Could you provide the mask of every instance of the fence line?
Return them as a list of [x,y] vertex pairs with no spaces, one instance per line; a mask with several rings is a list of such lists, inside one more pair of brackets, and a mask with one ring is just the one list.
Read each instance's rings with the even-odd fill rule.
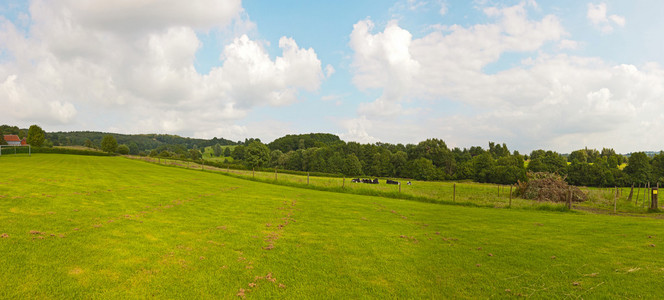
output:
[[[229,165],[223,168],[187,161],[186,163],[180,160],[133,156],[131,158],[153,163],[178,167],[231,174],[243,178],[286,185],[296,184],[315,189],[334,189],[335,187],[347,192],[365,194],[374,192],[387,197],[398,195],[426,198],[434,202],[444,203],[471,204],[484,206],[512,208],[515,204],[518,207],[533,207],[550,204],[563,206],[572,210],[571,190],[560,198],[565,201],[542,201],[530,200],[516,197],[515,185],[444,182],[435,188],[431,188],[432,182],[415,182],[416,186],[406,185],[402,182],[394,185],[383,183],[378,185],[352,182],[348,185],[345,184],[346,178],[310,176],[308,172],[306,176],[287,173],[280,173],[276,167],[274,173],[261,171],[230,169]],[[618,211],[618,203],[621,209],[626,209],[625,198],[622,191],[623,187],[612,187],[593,190],[585,187],[587,193],[591,193],[595,197],[600,193],[599,197],[611,202],[606,203],[607,211],[611,205],[614,212]],[[640,208],[644,208],[649,187],[644,186],[643,199]],[[627,207],[638,208],[638,202],[641,187],[638,187],[635,205]],[[429,187],[421,189],[422,184]]]

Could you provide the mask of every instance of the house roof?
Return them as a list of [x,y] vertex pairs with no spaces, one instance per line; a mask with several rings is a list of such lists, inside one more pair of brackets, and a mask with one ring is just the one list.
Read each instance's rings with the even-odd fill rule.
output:
[[4,138],[6,142],[19,142],[21,141],[17,135],[4,135]]

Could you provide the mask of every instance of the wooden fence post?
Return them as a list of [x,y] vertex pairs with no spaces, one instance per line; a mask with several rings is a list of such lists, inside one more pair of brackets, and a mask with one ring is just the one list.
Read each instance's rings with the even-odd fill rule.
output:
[[507,206],[511,208],[512,200],[512,193],[513,185],[510,185],[509,203],[509,206]]
[[632,183],[629,195],[627,200],[629,201],[627,202],[631,202],[631,201],[633,197],[633,195],[634,183]]
[[307,185],[309,185],[309,172],[307,172]]
[[499,199],[500,195],[500,185],[498,185],[498,195],[497,193]]
[[453,202],[457,201],[456,200],[456,183],[454,183],[453,188]]
[[342,185],[342,189],[346,188],[345,187],[345,175],[343,178]]
[[658,209],[658,196],[659,182],[657,182],[656,188],[652,189],[651,194],[651,209]]
[[252,178],[255,178],[255,167],[252,167]]

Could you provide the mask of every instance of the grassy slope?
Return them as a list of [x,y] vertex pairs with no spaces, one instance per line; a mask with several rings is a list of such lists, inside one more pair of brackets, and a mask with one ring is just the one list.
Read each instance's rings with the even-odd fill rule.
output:
[[[212,145],[204,148],[202,152],[202,157],[204,160],[211,161],[220,162],[224,162],[226,161],[231,163],[233,162],[233,158],[229,156],[230,157],[225,157],[222,155],[221,157],[217,157],[213,156],[214,152]],[[230,148],[232,152],[232,150],[237,146],[221,146],[222,150],[226,151],[225,150],[226,148]]]
[[251,182],[201,171],[177,169],[116,157],[96,157],[38,154],[31,157],[7,156],[0,157],[0,166],[17,171],[0,179],[0,232],[9,236],[0,239],[0,298],[52,297],[57,298],[118,298],[150,296],[172,298],[233,298],[243,289],[247,297],[309,297],[320,298],[397,297],[401,298],[454,296],[470,298],[518,295],[544,297],[664,297],[660,279],[664,274],[661,243],[664,223],[657,219],[448,206],[381,198],[322,192]]
[[[379,185],[358,183],[351,183],[351,178],[320,177],[310,176],[307,186],[307,176],[277,173],[277,183],[283,185],[320,188],[334,191],[343,188],[345,192],[367,195],[383,195],[390,194],[393,199],[403,195],[407,196],[424,198],[428,202],[450,203],[454,202],[479,206],[502,208],[510,206],[510,186],[506,185],[485,184],[466,181],[462,182],[442,181],[418,181],[412,180],[413,185],[405,185],[407,179],[398,179],[402,182],[401,189],[396,185],[385,184],[385,180],[381,179]],[[613,212],[615,191],[613,188],[580,187],[589,196],[588,201],[580,203],[574,203],[573,208],[591,210],[607,213]],[[645,198],[643,188],[639,192],[635,187],[633,200],[628,201],[629,187],[617,188],[620,192],[616,200],[617,212],[622,213],[643,214],[664,216],[662,213],[648,213],[649,198]],[[565,203],[541,202],[512,197],[511,202],[511,208],[549,210],[565,210]],[[264,172],[248,170],[237,170],[231,169],[227,171],[237,177],[251,178],[270,183],[275,183],[275,172]],[[174,164],[186,167],[187,163],[162,159],[161,164]],[[222,172],[227,172],[226,168],[219,168],[205,167]],[[191,163],[191,168],[201,168],[201,166]],[[154,158],[139,158],[156,161]],[[456,196],[453,195],[456,185]]]

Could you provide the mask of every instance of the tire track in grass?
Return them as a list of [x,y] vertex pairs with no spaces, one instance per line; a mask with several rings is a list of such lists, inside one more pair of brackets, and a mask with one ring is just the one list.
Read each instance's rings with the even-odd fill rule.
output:
[[[276,210],[281,210],[283,216],[276,221],[266,223],[265,226],[268,230],[263,237],[264,246],[260,248],[265,251],[270,251],[277,247],[277,241],[283,236],[285,228],[290,224],[297,222],[294,216],[295,207],[297,204],[297,200],[292,200],[289,204],[286,200],[281,203],[285,206],[279,206]],[[236,294],[237,297],[244,298],[250,293],[256,291],[264,283],[272,284],[281,289],[286,289],[286,285],[277,281],[272,272],[268,272],[265,276],[258,275],[254,275],[253,280],[247,284],[246,288],[239,288]],[[239,261],[247,261],[245,269],[253,270],[254,268],[253,262],[240,255],[238,258]]]

